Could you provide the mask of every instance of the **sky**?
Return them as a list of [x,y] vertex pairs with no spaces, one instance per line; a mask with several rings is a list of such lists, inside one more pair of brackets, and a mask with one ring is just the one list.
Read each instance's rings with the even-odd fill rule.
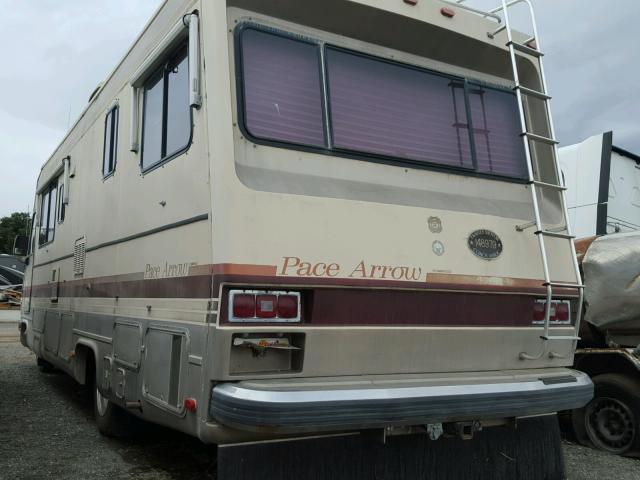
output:
[[[95,87],[106,78],[138,35],[159,4],[158,0],[0,0],[0,39],[6,66],[0,70],[0,218],[15,211],[31,211],[35,184],[40,168],[78,117]],[[556,134],[562,145],[570,145],[598,133],[613,129],[615,145],[640,154],[640,29],[637,24],[640,13],[640,0],[587,1],[583,0],[534,0],[548,83]],[[499,4],[499,0],[467,0],[468,4],[486,9]],[[524,25],[523,11],[513,10],[515,26]]]

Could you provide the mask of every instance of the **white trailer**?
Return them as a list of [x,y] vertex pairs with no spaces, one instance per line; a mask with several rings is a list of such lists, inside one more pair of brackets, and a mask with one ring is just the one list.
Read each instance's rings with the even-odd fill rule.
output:
[[574,232],[578,238],[615,233],[622,233],[640,230],[640,156],[613,145],[613,131],[591,136],[583,142],[558,149],[560,164],[567,190],[566,195],[570,221]]
[[[93,95],[85,111],[40,171],[22,311],[22,342],[35,352],[43,369],[57,367],[93,389],[97,424],[103,433],[120,433],[128,427],[126,412],[218,444],[220,478],[281,478],[285,467],[305,478],[370,478],[381,468],[403,478],[513,478],[526,469],[534,479],[564,477],[555,412],[586,405],[594,389],[587,375],[571,369],[581,314],[582,287],[560,181],[537,32],[522,34],[509,28],[508,7],[530,1],[503,2],[494,12],[480,12],[460,2],[437,0],[166,0],[118,66]],[[369,448],[361,438],[399,436],[383,448]],[[278,455],[252,457],[256,445]],[[449,434],[472,440],[463,449]]]

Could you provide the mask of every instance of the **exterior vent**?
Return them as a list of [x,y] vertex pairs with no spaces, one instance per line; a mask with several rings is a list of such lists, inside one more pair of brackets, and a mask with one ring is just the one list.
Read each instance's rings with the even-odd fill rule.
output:
[[81,237],[75,241],[74,247],[73,262],[73,269],[75,275],[82,275],[84,274],[86,254],[85,245],[85,237]]

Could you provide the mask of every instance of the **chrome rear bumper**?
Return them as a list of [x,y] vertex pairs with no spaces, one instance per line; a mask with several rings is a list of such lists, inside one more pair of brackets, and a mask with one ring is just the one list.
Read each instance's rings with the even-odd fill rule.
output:
[[335,383],[328,379],[318,379],[314,382],[295,379],[272,381],[260,381],[218,384],[213,388],[209,408],[210,415],[224,425],[250,431],[296,432],[349,430],[404,425],[419,425],[429,423],[519,417],[549,413],[583,407],[593,397],[593,386],[589,377],[581,372],[559,368],[554,372],[538,377],[532,376],[531,371],[518,375],[511,372],[489,377],[465,377],[462,383],[454,378],[436,380],[430,376],[419,378],[415,376],[406,381],[399,382],[391,377],[373,380],[369,377]]

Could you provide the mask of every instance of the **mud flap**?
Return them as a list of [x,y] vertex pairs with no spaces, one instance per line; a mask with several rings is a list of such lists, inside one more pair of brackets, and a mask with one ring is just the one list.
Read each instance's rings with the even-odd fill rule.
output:
[[386,443],[377,442],[365,436],[356,435],[226,446],[218,447],[217,480],[253,480],[260,478],[275,480],[301,479],[310,480],[414,480],[497,479],[520,480],[560,480],[565,478],[562,446],[556,415],[519,420],[517,428],[503,427],[488,428],[475,434],[472,440],[463,440],[457,437],[443,437],[433,442],[425,435],[410,435],[387,438]]

